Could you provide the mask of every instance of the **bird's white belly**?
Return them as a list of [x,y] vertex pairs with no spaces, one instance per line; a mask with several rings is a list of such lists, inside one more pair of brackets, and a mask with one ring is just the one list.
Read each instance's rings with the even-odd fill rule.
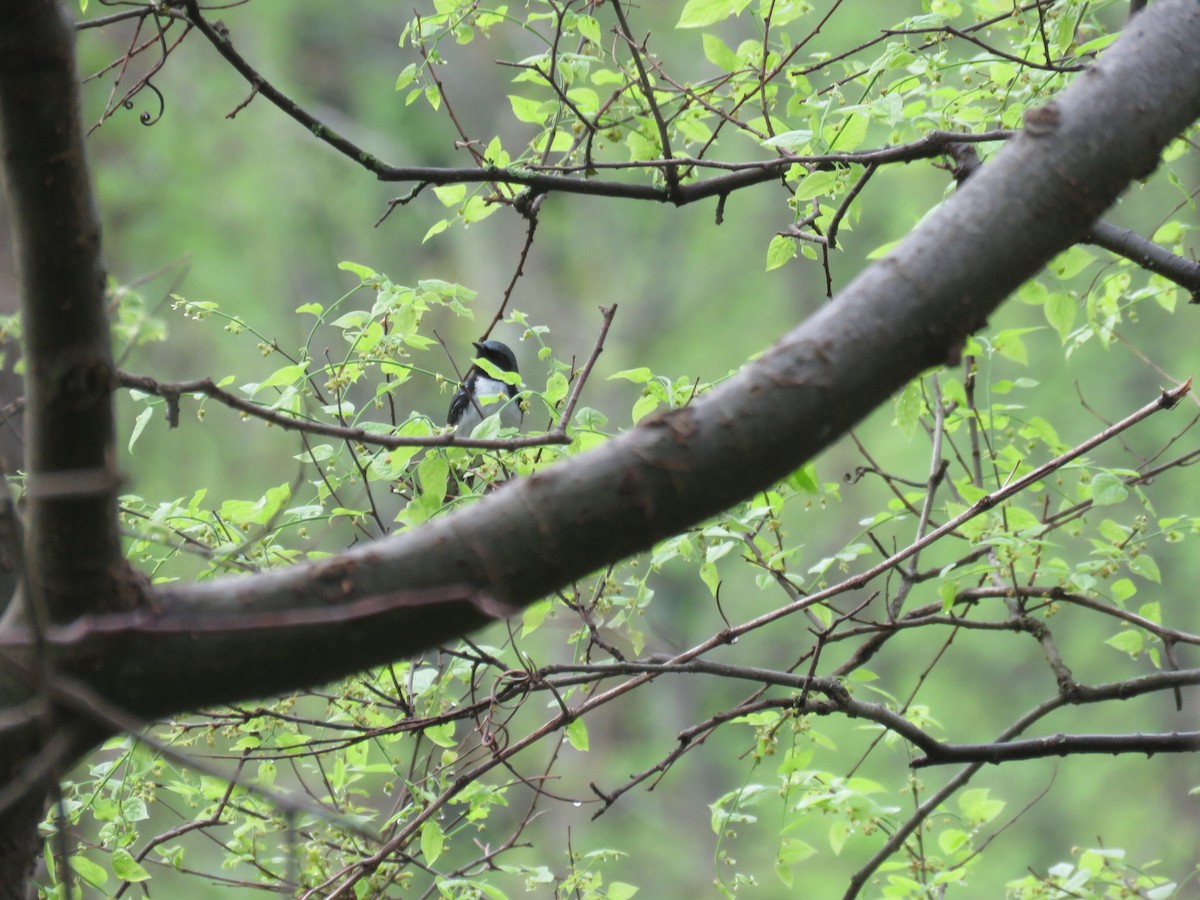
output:
[[[520,427],[523,416],[517,401],[508,397],[508,386],[503,382],[481,376],[475,381],[475,393],[484,416],[490,416],[499,411],[502,425],[509,427]],[[476,405],[472,403],[467,406],[456,428],[458,434],[469,436],[472,431],[482,420]]]

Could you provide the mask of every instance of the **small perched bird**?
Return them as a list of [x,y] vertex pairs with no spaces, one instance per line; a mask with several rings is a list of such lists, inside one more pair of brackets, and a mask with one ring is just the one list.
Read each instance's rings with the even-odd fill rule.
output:
[[[501,423],[510,427],[519,427],[523,418],[523,413],[516,399],[519,387],[493,378],[477,365],[472,365],[452,399],[446,420],[460,436],[468,436],[483,419],[499,410]],[[490,363],[499,371],[517,373],[518,367],[514,353],[506,344],[493,340],[472,343],[480,358]]]

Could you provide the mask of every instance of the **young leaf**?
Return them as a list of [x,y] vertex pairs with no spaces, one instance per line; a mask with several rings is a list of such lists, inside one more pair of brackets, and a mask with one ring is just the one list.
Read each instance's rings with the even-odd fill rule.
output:
[[148,406],[139,413],[135,420],[128,443],[128,450],[132,453],[134,444],[137,440],[152,416],[153,408]]
[[427,864],[432,865],[442,854],[445,844],[445,835],[439,824],[433,819],[428,819],[422,824],[420,842],[421,850]]
[[914,434],[921,415],[926,408],[919,381],[915,380],[910,382],[897,397],[895,403],[895,423],[907,439],[911,439]]
[[1122,502],[1128,496],[1128,490],[1120,478],[1109,472],[1098,472],[1091,481],[1091,487],[1093,504],[1098,506],[1111,505]]
[[375,271],[366,266],[348,261],[343,261],[338,264],[339,269],[350,272],[358,276],[364,282],[374,280],[379,277]]
[[291,385],[304,378],[308,363],[301,363],[282,367],[271,374],[264,381],[257,384],[251,393],[252,397],[266,387],[277,387]]
[[1057,332],[1061,342],[1065,344],[1076,317],[1077,311],[1076,300],[1065,293],[1054,293],[1048,297],[1043,307],[1045,316],[1048,322]]
[[727,72],[731,72],[738,68],[739,62],[737,55],[721,38],[713,34],[705,33],[702,36],[704,55],[710,62]]
[[767,254],[766,271],[771,271],[782,266],[795,257],[796,253],[796,243],[794,239],[783,235],[776,235],[771,240],[768,246]]
[[456,742],[454,734],[455,729],[453,722],[446,722],[441,724],[425,728],[423,732],[425,737],[438,746],[445,748],[451,748],[455,746]]
[[639,384],[645,384],[654,377],[650,369],[645,367],[639,367],[639,368],[624,370],[609,375],[607,380],[624,379]]
[[522,625],[521,636],[525,637],[538,629],[553,606],[549,600],[541,600],[525,608],[522,615]]
[[1161,576],[1159,568],[1157,564],[1153,558],[1143,553],[1129,560],[1128,566],[1130,570],[1146,579],[1157,583],[1161,583]]
[[568,390],[568,383],[566,377],[560,372],[555,372],[549,378],[543,395],[546,401],[552,406],[560,402],[567,396]]
[[119,878],[128,882],[140,882],[149,880],[151,876],[132,856],[127,850],[118,848],[113,852],[111,863],[114,874]]
[[989,788],[966,790],[959,798],[958,804],[964,816],[973,824],[980,825],[990,821],[1000,814],[1006,805],[1004,801],[989,798]]
[[1112,637],[1106,640],[1106,644],[1134,658],[1139,657],[1144,645],[1144,639],[1140,631],[1126,628],[1122,630]]
[[588,732],[584,720],[580,718],[571,722],[565,729],[565,735],[568,741],[573,748],[581,752],[588,752],[589,748]]
[[750,0],[688,0],[683,9],[675,28],[692,28],[708,26],[740,13],[749,4]]
[[103,867],[83,856],[76,855],[70,857],[69,864],[72,870],[85,882],[93,887],[98,888],[105,884],[108,879],[108,873]]

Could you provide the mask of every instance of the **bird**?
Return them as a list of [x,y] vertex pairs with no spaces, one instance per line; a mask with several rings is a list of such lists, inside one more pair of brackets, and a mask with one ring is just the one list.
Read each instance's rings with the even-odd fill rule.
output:
[[[486,417],[499,411],[501,424],[510,427],[519,427],[523,419],[523,413],[517,400],[518,386],[493,378],[478,365],[472,365],[452,398],[446,421],[460,436],[469,436],[475,427]],[[519,373],[515,353],[505,344],[495,339],[472,343],[480,358],[502,372]]]

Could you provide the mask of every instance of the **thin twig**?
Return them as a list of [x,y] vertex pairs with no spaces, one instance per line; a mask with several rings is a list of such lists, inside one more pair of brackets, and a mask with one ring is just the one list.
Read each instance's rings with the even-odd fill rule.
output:
[[[670,161],[672,154],[667,127],[654,95],[654,91],[642,60],[642,49],[634,39],[622,7],[623,0],[614,0],[612,7],[618,23],[619,31],[629,48],[638,76],[639,82],[649,110],[658,130],[663,159]],[[673,198],[678,187],[678,165],[668,163],[664,172],[668,197]]]

